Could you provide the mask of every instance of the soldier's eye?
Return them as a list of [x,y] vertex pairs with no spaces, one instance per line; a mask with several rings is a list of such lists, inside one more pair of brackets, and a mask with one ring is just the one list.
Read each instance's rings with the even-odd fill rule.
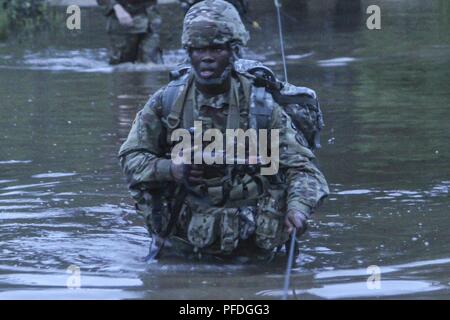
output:
[[191,50],[194,52],[200,52],[205,51],[205,48],[201,47],[197,47],[199,48],[192,48]]

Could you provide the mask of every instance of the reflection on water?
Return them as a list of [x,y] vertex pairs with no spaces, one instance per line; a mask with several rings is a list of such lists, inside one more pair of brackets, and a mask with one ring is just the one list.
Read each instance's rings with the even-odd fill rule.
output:
[[[384,280],[381,288],[377,289],[368,289],[365,281],[360,282],[346,283],[330,285],[326,285],[322,287],[305,290],[294,291],[290,293],[290,297],[293,298],[300,295],[308,295],[314,298],[337,299],[360,298],[385,298],[391,296],[399,296],[417,293],[425,293],[444,289],[441,287],[435,286],[431,283],[423,281],[400,281]],[[282,290],[270,290],[257,293],[257,295],[263,296],[269,296],[273,298],[280,298],[284,295]]]
[[322,67],[339,67],[346,66],[350,63],[356,60],[355,58],[345,57],[338,57],[340,58],[336,58],[324,60],[320,60],[318,61],[318,65]]
[[179,50],[173,51],[169,51],[164,55],[165,65],[150,64],[138,64],[128,63],[115,66],[110,66],[107,62],[107,50],[104,48],[95,50],[91,49],[79,50],[68,50],[46,49],[40,52],[26,54],[19,60],[13,60],[5,59],[6,63],[0,65],[0,69],[21,70],[19,69],[29,70],[59,72],[79,72],[100,73],[123,72],[160,72],[172,70],[185,59],[184,54]]
[[[303,299],[332,298],[449,298],[450,235],[448,231],[450,172],[449,166],[450,110],[449,74],[450,46],[448,34],[450,13],[444,1],[380,1],[383,14],[382,31],[368,31],[365,26],[366,1],[303,1],[285,1],[283,17],[285,24],[289,75],[290,81],[317,89],[327,125],[323,133],[323,149],[318,152],[321,166],[329,181],[332,192],[329,199],[311,223],[310,231],[301,243],[301,252],[293,276],[291,298]],[[151,94],[167,82],[167,72],[186,57],[178,44],[181,16],[163,30],[163,39],[166,43],[165,66],[127,64],[113,68],[106,63],[106,40],[102,18],[97,9],[86,9],[88,19],[80,33],[47,36],[31,45],[17,43],[0,44],[0,140],[0,299],[37,298],[79,299],[176,298],[281,298],[284,268],[283,262],[271,265],[229,265],[191,262],[167,261],[149,265],[143,262],[149,242],[143,223],[135,214],[119,169],[116,154],[129,129],[135,115]],[[252,39],[246,57],[260,59],[281,75],[282,71],[278,42],[277,33],[271,1],[254,5],[254,15],[262,27],[262,31],[252,30]],[[367,289],[367,266],[378,265],[381,269],[381,289]],[[71,264],[81,269],[81,289],[67,289]],[[162,10],[166,18],[175,8],[165,6]]]

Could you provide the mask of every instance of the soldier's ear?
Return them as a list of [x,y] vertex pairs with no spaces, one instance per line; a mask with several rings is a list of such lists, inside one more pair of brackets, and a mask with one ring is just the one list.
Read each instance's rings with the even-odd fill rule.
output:
[[187,48],[186,50],[187,56],[185,60],[185,63],[190,64],[192,64],[191,53],[192,55],[192,50],[191,48]]
[[234,44],[233,46],[233,43],[230,47],[232,54],[233,61],[241,59],[241,47],[238,45]]

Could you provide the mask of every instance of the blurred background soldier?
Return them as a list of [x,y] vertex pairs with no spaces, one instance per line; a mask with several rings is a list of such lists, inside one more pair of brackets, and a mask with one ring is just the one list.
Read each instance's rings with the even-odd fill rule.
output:
[[162,56],[162,51],[160,47],[160,36],[161,18],[156,6],[156,0],[97,0],[97,2],[102,8],[107,19],[107,30],[110,41],[110,55],[109,63],[113,65],[126,62],[137,62],[146,63],[150,62],[157,63],[163,63]]

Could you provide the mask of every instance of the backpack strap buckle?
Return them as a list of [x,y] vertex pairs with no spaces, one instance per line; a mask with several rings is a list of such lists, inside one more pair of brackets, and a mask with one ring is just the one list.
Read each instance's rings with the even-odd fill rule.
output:
[[181,120],[178,116],[173,113],[171,113],[166,117],[168,118],[164,121],[166,125],[169,130],[173,130],[177,128],[179,125],[181,121]]

